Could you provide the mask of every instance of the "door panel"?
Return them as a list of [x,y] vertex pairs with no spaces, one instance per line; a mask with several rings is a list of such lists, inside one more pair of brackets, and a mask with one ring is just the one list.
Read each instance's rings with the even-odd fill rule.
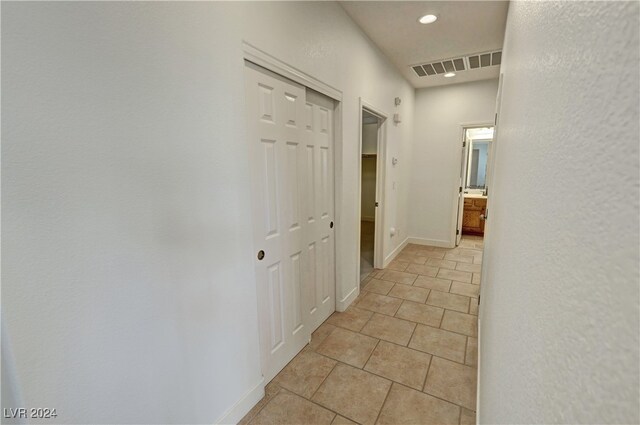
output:
[[307,187],[305,198],[309,211],[307,225],[306,242],[314,256],[310,261],[308,288],[308,311],[311,329],[314,330],[335,311],[335,248],[334,231],[332,224],[334,217],[333,142],[333,115],[334,105],[332,100],[307,88],[306,95],[306,119],[305,126],[307,154],[307,167],[306,171]]
[[[246,87],[248,122],[248,139],[252,173],[252,207],[255,255],[254,260],[257,284],[258,307],[263,374],[268,382],[309,342],[311,329],[305,315],[304,280],[307,251],[300,212],[304,210],[303,198],[305,191],[304,172],[307,160],[304,148],[304,127],[300,125],[305,115],[305,92],[303,87],[251,64],[246,64]],[[259,258],[258,251],[264,252],[263,259]]]

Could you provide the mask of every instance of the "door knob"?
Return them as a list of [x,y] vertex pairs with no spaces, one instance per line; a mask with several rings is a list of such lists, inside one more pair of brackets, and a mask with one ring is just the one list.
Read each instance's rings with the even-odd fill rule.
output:
[[479,220],[486,220],[486,215],[484,214],[480,214],[479,218],[481,219]]
[[264,258],[265,254],[266,253],[262,250],[260,250],[257,255],[258,260],[262,260]]

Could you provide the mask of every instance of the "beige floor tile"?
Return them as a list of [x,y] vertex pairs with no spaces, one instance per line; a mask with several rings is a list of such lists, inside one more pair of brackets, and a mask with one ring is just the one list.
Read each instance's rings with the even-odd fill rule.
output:
[[269,401],[275,397],[282,388],[272,380],[265,388],[265,396],[243,417],[238,423],[238,425],[245,425],[249,424],[252,419],[258,414],[263,407],[267,405]]
[[440,259],[444,259],[445,253],[444,251],[438,251],[434,250],[432,251],[428,251],[422,254],[423,255],[426,257],[431,258]]
[[443,329],[474,337],[477,337],[477,316],[448,310],[446,310],[440,327]]
[[326,356],[360,368],[363,367],[378,342],[377,339],[340,328],[336,328],[323,342],[316,350],[316,352]]
[[403,272],[392,270],[387,270],[381,277],[381,279],[398,283],[409,285],[413,284],[413,283],[417,277],[417,274]]
[[420,287],[437,290],[443,292],[448,292],[450,288],[451,284],[451,280],[441,279],[433,277],[423,276],[419,275],[412,286]]
[[387,295],[393,286],[394,282],[373,278],[361,289],[371,292],[383,295]]
[[276,377],[274,381],[279,385],[284,388],[306,398],[310,398],[331,371],[337,362],[312,351],[305,351],[298,354]]
[[416,389],[421,390],[423,386],[431,358],[429,354],[399,346],[385,341],[381,341],[376,348],[364,368],[366,370],[378,375],[403,384]]
[[461,410],[460,421],[460,425],[476,425],[476,413],[470,410],[462,408]]
[[417,254],[411,253],[401,253],[394,259],[398,260],[408,262],[411,264],[424,264],[426,261],[427,257],[426,257],[421,253]]
[[429,289],[418,287],[411,286],[411,285],[396,284],[387,295],[417,302],[424,303],[429,295]]
[[457,264],[455,261],[447,260],[443,259],[429,258],[426,263],[426,265],[431,266],[448,269],[455,269]]
[[348,329],[356,332],[360,331],[371,317],[373,313],[372,312],[354,307],[350,307],[344,312],[335,312],[327,319],[326,323]]
[[405,271],[407,272],[414,273],[425,276],[435,277],[438,271],[438,267],[435,267],[426,265],[414,264],[410,264]]
[[481,274],[479,273],[473,273],[472,283],[475,284],[479,285],[481,282]]
[[395,260],[394,259],[387,267],[387,269],[399,271],[405,271],[405,270],[410,263],[405,261]]
[[458,362],[464,363],[465,355],[466,337],[462,335],[431,327],[422,325],[418,325],[409,343],[409,347]]
[[404,301],[396,313],[396,317],[403,319],[436,327],[439,327],[444,311],[442,308],[427,305],[408,301]]
[[458,424],[460,412],[460,407],[418,391],[413,390],[398,384],[394,383],[379,417],[378,424],[397,425],[429,425]]
[[470,302],[469,314],[478,315],[478,307],[479,309],[478,303],[478,299],[472,298]]
[[376,313],[367,323],[365,327],[361,331],[361,333],[367,335],[406,346],[410,339],[416,324],[408,321]]
[[474,273],[480,273],[481,271],[481,264],[480,264],[479,264],[457,263],[456,270]]
[[470,297],[477,298],[479,293],[479,285],[475,285],[470,283],[465,283],[453,281],[451,288],[449,292]]
[[469,308],[470,301],[469,297],[438,291],[432,290],[426,302],[427,304],[443,308],[457,311],[467,313]]
[[362,424],[371,424],[375,422],[392,383],[385,379],[364,371],[342,364],[338,364],[313,396],[312,400],[330,409],[347,418]]
[[473,256],[466,256],[453,253],[447,253],[444,258],[448,260],[457,261],[455,262],[473,263]]
[[477,338],[469,337],[467,341],[466,353],[465,360],[465,364],[473,367],[477,367],[478,353],[478,342]]
[[336,416],[331,424],[332,425],[358,425],[357,423],[350,420],[340,415],[336,415]]
[[409,254],[419,255],[420,252],[433,250],[432,249],[432,247],[424,245],[410,244],[409,244],[400,252],[405,253],[411,253]]
[[482,250],[472,249],[461,248],[457,248],[455,253],[460,255],[467,256],[472,256],[470,257],[481,255],[483,254]]
[[402,302],[400,299],[386,296],[372,293],[368,293],[358,302],[357,307],[360,308],[388,315],[393,316],[400,306]]
[[475,411],[476,405],[476,393],[477,369],[437,357],[433,357],[429,370],[424,390],[427,393],[446,400],[471,410]]
[[472,273],[465,272],[445,269],[440,269],[437,276],[439,278],[448,279],[461,282],[466,282],[470,283],[472,279]]
[[278,393],[251,421],[250,424],[255,425],[263,424],[267,425],[298,424],[330,424],[334,418],[335,413],[294,394],[284,390]]
[[311,340],[309,344],[309,348],[313,350],[317,349],[317,348],[324,340],[336,327],[332,325],[325,322],[321,325],[312,333]]

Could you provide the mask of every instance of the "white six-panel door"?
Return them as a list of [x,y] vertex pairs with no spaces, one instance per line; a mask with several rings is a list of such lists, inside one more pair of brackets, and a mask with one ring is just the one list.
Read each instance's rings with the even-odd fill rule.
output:
[[333,197],[332,106],[307,101],[304,87],[248,62],[245,67],[249,149],[252,172],[252,206],[254,245],[254,260],[257,284],[258,312],[263,375],[268,383],[309,341],[311,332],[335,310],[334,243],[330,224],[333,219]]
[[308,313],[313,331],[335,311],[335,249],[333,224],[334,216],[333,146],[333,101],[325,96],[307,89],[305,111],[306,151],[306,177],[307,187],[305,192],[307,228],[305,233],[309,261],[308,288]]

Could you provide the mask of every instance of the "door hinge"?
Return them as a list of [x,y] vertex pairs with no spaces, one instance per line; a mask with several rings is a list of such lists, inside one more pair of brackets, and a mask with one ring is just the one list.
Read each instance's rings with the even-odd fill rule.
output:
[[498,117],[497,113],[495,113],[494,126],[497,125],[497,115]]
[[480,305],[480,295],[478,295],[478,305]]
[[456,235],[459,235],[459,229],[456,229]]
[[377,202],[375,202],[375,207],[378,207],[379,205],[379,203]]
[[462,193],[462,187],[459,187],[459,193]]
[[466,147],[466,141],[463,141],[463,145],[462,143],[463,148]]

